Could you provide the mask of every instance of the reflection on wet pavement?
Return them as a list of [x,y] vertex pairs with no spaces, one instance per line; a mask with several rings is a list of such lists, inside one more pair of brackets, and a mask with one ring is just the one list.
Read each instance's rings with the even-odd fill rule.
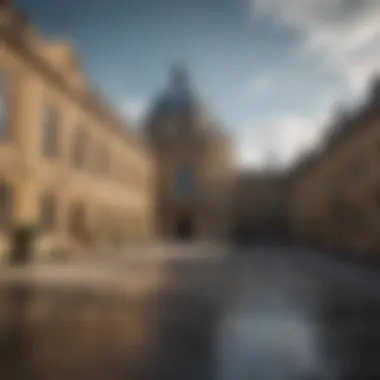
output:
[[172,261],[165,264],[166,282],[146,293],[125,293],[107,288],[77,285],[69,287],[53,284],[2,281],[0,296],[0,379],[63,380],[109,379],[158,380],[180,380],[320,379],[379,378],[380,338],[378,323],[380,315],[380,300],[373,285],[370,292],[365,282],[354,279],[355,273],[339,267],[332,271],[325,268],[329,262],[284,251],[263,250],[259,253],[253,251],[249,260]]
[[[147,320],[149,313],[146,300],[127,300],[120,297],[93,295],[82,292],[63,292],[58,289],[33,289],[15,286],[10,288],[3,288],[1,296],[3,314],[1,320],[0,361],[0,378],[11,379],[21,378],[52,379],[109,378],[111,371],[116,371],[114,379],[119,376],[137,378],[142,375],[145,362],[150,354],[148,338],[150,327]],[[117,371],[122,371],[118,376]]]
[[[163,288],[158,286],[150,292],[140,293],[113,291],[108,287],[102,293],[99,287],[87,286],[64,286],[50,282],[46,286],[41,282],[30,284],[25,281],[12,283],[2,282],[0,296],[0,379],[52,379],[73,380],[100,379],[104,380],[131,379],[135,380],[156,379],[211,379],[210,346],[213,340],[210,335],[215,324],[213,319],[217,297],[198,292],[199,283],[192,280],[197,270],[197,280],[203,281],[209,292],[221,288],[204,263],[194,268],[191,264],[168,266],[169,285]],[[207,277],[209,285],[202,279],[201,268]],[[178,273],[182,270],[182,275],[178,279]]]
[[260,255],[241,264],[243,269],[239,271],[237,291],[220,327],[219,342],[219,378],[224,380],[243,379],[368,379],[380,378],[380,331],[377,326],[380,314],[380,299],[374,281],[370,290],[367,279],[362,278],[365,273],[330,262],[306,252],[299,254],[282,250],[277,253],[265,251]]

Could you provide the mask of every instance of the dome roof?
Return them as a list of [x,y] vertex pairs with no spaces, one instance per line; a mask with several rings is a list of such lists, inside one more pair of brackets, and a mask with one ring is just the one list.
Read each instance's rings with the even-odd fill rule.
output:
[[199,103],[197,98],[189,86],[188,77],[186,70],[183,66],[177,66],[172,70],[169,88],[160,95],[154,104],[152,111],[152,118],[169,116],[180,113],[190,115],[198,112],[199,107]]
[[161,94],[156,102],[153,109],[153,116],[158,117],[180,113],[189,114],[193,114],[197,109],[197,105],[195,100],[193,96],[187,92],[172,91]]

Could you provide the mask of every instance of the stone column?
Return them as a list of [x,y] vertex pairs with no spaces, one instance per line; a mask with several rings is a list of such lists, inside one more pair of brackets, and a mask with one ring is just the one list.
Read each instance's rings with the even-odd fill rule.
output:
[[15,196],[14,221],[15,225],[24,224],[32,224],[36,222],[37,214],[37,209],[38,185],[36,180],[38,175],[39,163],[41,159],[39,150],[40,144],[40,128],[41,96],[40,98],[41,91],[40,86],[37,80],[27,74],[21,74],[14,82],[14,94],[13,98],[15,102],[14,113],[13,137],[16,149],[21,153],[20,179]]

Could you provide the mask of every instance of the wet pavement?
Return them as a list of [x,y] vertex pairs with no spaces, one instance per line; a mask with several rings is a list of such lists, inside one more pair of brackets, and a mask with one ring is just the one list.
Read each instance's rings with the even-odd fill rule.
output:
[[[153,271],[145,261],[133,275],[127,267],[108,265],[108,287],[95,275],[96,281],[77,281],[85,276],[78,274],[75,282],[68,275],[64,281],[52,281],[59,276],[43,276],[34,270],[34,275],[13,277],[0,274],[0,379],[41,380],[131,379],[136,380],[206,379],[239,380],[262,379],[359,379],[380,378],[380,331],[378,327],[380,314],[380,283],[376,274],[356,270],[331,261],[313,252],[266,247],[251,249],[245,256],[189,260],[169,259]],[[139,291],[130,285],[145,275],[150,285]]]
[[313,251],[278,249],[263,249],[240,263],[239,274],[234,299],[227,308],[218,338],[219,355],[218,378],[225,380],[240,379],[380,379],[380,331],[379,327],[380,307],[380,281],[379,274],[351,267],[329,259]]
[[163,263],[152,259],[150,263],[146,259],[142,261],[111,263],[103,271],[98,262],[81,268],[70,266],[46,266],[4,271],[0,275],[0,379],[48,379],[77,380],[96,379],[133,379],[137,380],[154,379],[211,379],[210,350],[219,294],[222,287],[224,261],[212,258],[205,260],[169,260]]

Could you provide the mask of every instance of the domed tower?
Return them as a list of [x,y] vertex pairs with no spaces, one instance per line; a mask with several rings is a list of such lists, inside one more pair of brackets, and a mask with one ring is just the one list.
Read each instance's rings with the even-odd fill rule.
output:
[[145,132],[156,158],[157,174],[157,198],[156,208],[158,236],[164,240],[220,241],[228,237],[230,233],[230,199],[233,171],[232,144],[225,132],[210,117],[190,83],[186,68],[182,65],[177,65],[172,69],[168,88],[160,94],[152,106],[145,127]]

